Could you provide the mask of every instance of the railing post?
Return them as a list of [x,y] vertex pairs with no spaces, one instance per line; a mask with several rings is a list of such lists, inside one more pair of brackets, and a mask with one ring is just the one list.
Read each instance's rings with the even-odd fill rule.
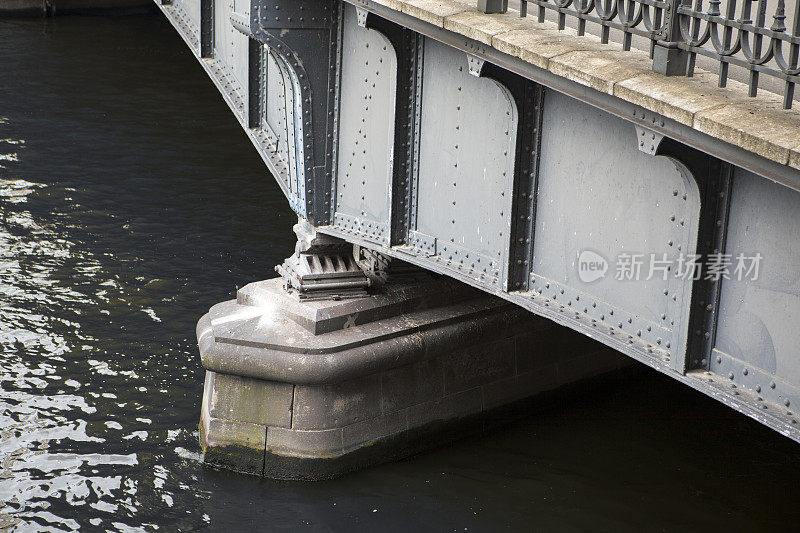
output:
[[688,74],[690,53],[678,47],[678,43],[682,40],[678,18],[678,7],[683,0],[666,0],[667,7],[663,9],[664,22],[658,40],[653,43],[653,70],[667,76],[684,76]]
[[506,13],[508,8],[508,0],[478,0],[478,10],[488,14],[495,13]]

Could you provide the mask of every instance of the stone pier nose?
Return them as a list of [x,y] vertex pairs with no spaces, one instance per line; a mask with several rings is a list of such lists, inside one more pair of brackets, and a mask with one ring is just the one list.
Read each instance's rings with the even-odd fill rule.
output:
[[197,330],[202,362],[207,370],[201,416],[201,440],[205,462],[240,471],[284,479],[325,479],[375,463],[401,458],[473,430],[497,408],[536,393],[618,367],[621,357],[610,350],[557,349],[552,335],[571,333],[518,307],[447,278],[424,274],[388,282],[380,294],[345,300],[303,300],[285,290],[280,278],[250,284],[239,291],[236,300],[216,304],[199,322]]

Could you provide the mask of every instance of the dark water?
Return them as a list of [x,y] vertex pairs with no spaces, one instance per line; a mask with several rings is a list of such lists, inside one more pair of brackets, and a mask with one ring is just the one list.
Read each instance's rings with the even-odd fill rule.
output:
[[309,484],[271,482],[210,469],[201,464],[196,430],[203,377],[193,336],[196,320],[212,304],[231,297],[236,286],[272,275],[274,265],[291,252],[293,215],[248,141],[188,51],[162,18],[75,18],[0,23],[0,529],[39,530],[258,530],[403,531],[586,530],[799,529],[800,446],[657,374],[644,370],[558,398],[550,408],[503,430],[424,455],[331,481]]

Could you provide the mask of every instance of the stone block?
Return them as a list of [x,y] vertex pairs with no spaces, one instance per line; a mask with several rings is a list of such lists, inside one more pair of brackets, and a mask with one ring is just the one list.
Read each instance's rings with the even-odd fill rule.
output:
[[467,5],[458,2],[438,0],[405,0],[402,7],[402,11],[412,16],[441,28],[444,24],[444,18],[467,10]]
[[293,457],[326,458],[339,457],[342,453],[342,428],[337,428],[322,430],[301,430],[285,428],[268,428],[266,435],[266,450],[268,454],[280,455]]
[[[482,429],[496,415],[485,412],[606,369],[607,359],[586,357],[598,351],[595,342],[496,298],[467,291],[441,283],[432,284],[440,293],[420,296],[420,286],[387,297],[402,305],[397,316],[373,316],[374,321],[316,335],[285,314],[253,315],[251,307],[257,307],[250,291],[241,291],[242,301],[217,304],[198,326],[198,337],[207,371],[201,418],[201,437],[207,463],[283,479],[322,479],[379,462],[405,456]],[[344,316],[342,310],[375,311],[386,294],[351,305],[317,303],[294,314],[325,319]],[[302,307],[304,302],[289,302],[278,293],[275,302]],[[454,303],[457,294],[466,298]]]
[[373,3],[384,6],[388,8],[399,12],[402,11],[402,6],[404,2],[397,0],[371,0]]
[[288,427],[291,425],[294,386],[292,384],[266,381],[245,377],[216,373],[207,371],[207,388],[204,394],[208,394],[208,409],[211,417],[264,425]]
[[337,383],[318,385],[296,385],[292,429],[313,429],[318,430],[344,426],[380,415],[381,402],[380,383],[380,375],[375,374]]
[[513,337],[487,344],[477,345],[452,352],[444,358],[444,384],[445,394],[448,395],[476,387],[484,383],[515,376],[515,347]]
[[490,410],[527,397],[540,392],[551,390],[558,386],[557,365],[549,364],[537,368],[536,370],[486,384],[481,387],[483,410]]
[[740,147],[771,160],[783,164],[790,163],[790,152],[797,154],[798,142],[800,138],[800,113],[797,109],[783,110],[781,98],[774,96],[768,101],[766,92],[757,99],[751,99],[737,103],[705,110],[697,113],[694,120],[695,129]]
[[480,387],[475,388],[446,396],[440,399],[407,408],[407,419],[409,428],[417,428],[433,422],[453,420],[458,418],[480,413],[482,409],[482,393]]
[[402,410],[372,419],[359,422],[346,426],[342,430],[342,449],[343,453],[350,453],[362,447],[374,445],[377,441],[404,433],[408,429],[407,412]]
[[540,25],[535,32],[528,28],[520,30],[514,30],[493,36],[491,45],[499,51],[503,52],[543,69],[547,69],[551,58],[571,52],[590,50],[598,50],[611,49],[590,40],[578,40],[566,32]]
[[389,370],[381,375],[381,412],[385,414],[391,413],[413,405],[441,398],[444,394],[444,374],[441,358],[431,358],[417,363]]
[[204,462],[241,472],[261,475],[263,471],[263,465],[266,442],[266,426],[226,420],[210,417],[205,409],[201,415],[200,438]]
[[733,82],[726,88],[716,87],[717,75],[705,72],[696,72],[693,77],[669,77],[653,72],[649,72],[614,84],[614,95],[634,104],[689,126],[693,125],[695,114],[719,106],[742,101],[747,98],[746,94],[732,89]]
[[464,11],[444,18],[444,28],[491,46],[492,37],[498,34],[526,27],[526,21],[515,14],[508,13],[489,16],[478,11]]
[[549,63],[549,70],[555,74],[570,80],[608,94],[613,94],[613,88],[615,84],[643,73],[648,73],[652,71],[652,61],[646,53],[634,50],[628,51],[615,50],[593,51],[581,51],[567,53],[553,57]]

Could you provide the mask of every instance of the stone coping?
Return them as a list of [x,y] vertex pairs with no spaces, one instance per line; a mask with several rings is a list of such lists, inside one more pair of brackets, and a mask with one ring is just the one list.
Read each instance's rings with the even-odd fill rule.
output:
[[574,29],[557,30],[556,24],[550,22],[538,23],[532,15],[522,19],[511,8],[507,14],[486,14],[477,10],[477,0],[369,0],[373,4],[378,4],[414,17],[438,27],[466,36],[556,75],[621,99],[780,164],[800,170],[800,109],[784,110],[780,96],[761,89],[755,98],[748,97],[746,84],[729,79],[726,88],[717,88],[717,75],[697,69],[693,77],[669,77],[653,72],[648,53],[638,50],[622,51],[619,44],[604,45],[593,35],[577,36]]
[[[305,384],[331,383],[362,376],[428,358],[445,346],[452,350],[467,346],[498,330],[506,331],[509,336],[516,333],[528,312],[501,299],[482,293],[473,298],[456,303],[434,298],[431,306],[396,307],[397,316],[375,316],[364,324],[353,319],[354,325],[316,335],[293,318],[304,314],[290,309],[307,305],[281,290],[268,292],[268,300],[260,306],[242,305],[233,300],[216,304],[198,321],[197,334],[202,364],[207,370],[271,381]],[[450,294],[449,284],[440,284],[439,290]],[[283,281],[277,278],[270,283],[277,286]]]

